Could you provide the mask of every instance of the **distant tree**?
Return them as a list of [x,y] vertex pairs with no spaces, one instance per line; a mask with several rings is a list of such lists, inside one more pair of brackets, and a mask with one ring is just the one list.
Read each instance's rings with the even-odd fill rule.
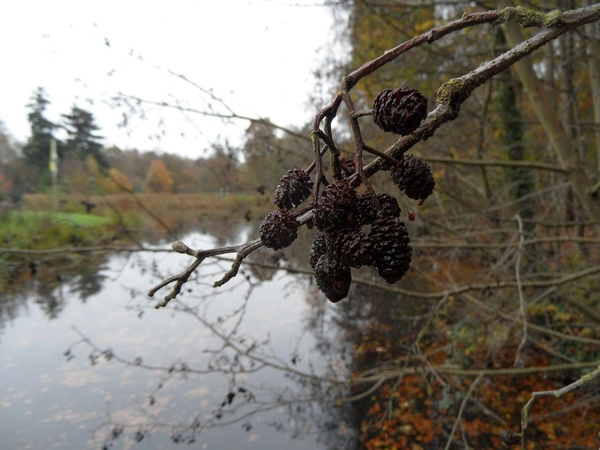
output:
[[28,165],[25,159],[21,157],[21,151],[20,146],[10,135],[0,120],[0,201],[9,200],[15,203],[19,201],[24,193],[33,192],[36,190],[39,171],[37,167]]
[[194,160],[174,154],[166,153],[160,157],[170,171],[172,173],[177,174],[174,180],[173,193],[185,193],[198,192],[200,189],[200,172]]
[[14,184],[9,174],[10,173],[9,166],[12,161],[16,158],[16,153],[9,136],[5,129],[3,122],[0,121],[0,201],[4,200],[8,197],[8,193],[12,190]]
[[28,118],[31,129],[31,135],[23,148],[23,155],[26,161],[27,165],[38,168],[42,174],[48,171],[49,153],[51,139],[55,139],[54,130],[59,126],[46,118],[44,114],[46,109],[50,102],[45,91],[42,87],[38,87],[34,93],[28,105],[29,111]]
[[121,171],[116,168],[112,167],[108,171],[107,176],[104,176],[99,180],[98,185],[102,192],[106,194],[129,192],[133,191],[133,185],[129,178]]
[[214,154],[206,158],[198,159],[195,164],[199,171],[200,175],[200,189],[204,192],[227,191],[235,191],[240,189],[238,162],[234,152],[231,148],[218,144],[214,144],[212,149]]
[[88,155],[85,161],[75,158],[69,158],[64,161],[62,165],[64,188],[66,192],[81,194],[109,194],[133,191],[133,186],[128,176],[113,166],[106,170],[102,170],[98,162],[94,156]]
[[165,164],[161,159],[154,159],[149,166],[147,173],[145,191],[153,193],[172,193],[174,182],[172,174]]
[[89,155],[94,157],[104,172],[110,166],[109,162],[102,152],[102,144],[99,142],[103,137],[93,134],[100,129],[95,123],[92,113],[77,107],[73,106],[70,113],[63,115],[65,122],[64,127],[68,134],[68,138],[65,143],[64,150],[65,156],[76,156],[85,161]]
[[9,163],[18,157],[18,147],[7,131],[3,122],[0,119],[0,164],[4,164]]
[[[274,191],[280,179],[289,169],[289,164],[298,165],[305,164],[305,160],[299,160],[295,157],[300,153],[300,149],[306,148],[308,142],[290,133],[280,137],[276,134],[277,130],[266,118],[266,122],[252,122],[246,131],[245,141],[241,149],[245,163],[242,169],[246,183],[256,189]],[[293,130],[300,134],[300,130]]]
[[133,185],[133,190],[137,192],[144,191],[147,177],[148,169],[152,161],[160,157],[154,151],[146,152],[141,152],[136,149],[122,150],[116,147],[111,147],[102,151],[109,161],[110,165],[125,174]]
[[90,155],[84,160],[77,158],[65,158],[61,165],[62,176],[65,192],[81,194],[93,194],[97,192],[97,183],[102,174],[98,163],[94,157]]

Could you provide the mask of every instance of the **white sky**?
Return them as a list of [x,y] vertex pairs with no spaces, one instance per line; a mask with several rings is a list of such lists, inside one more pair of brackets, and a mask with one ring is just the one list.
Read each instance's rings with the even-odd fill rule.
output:
[[6,1],[0,8],[0,60],[2,65],[0,89],[0,119],[10,134],[23,143],[30,133],[26,105],[37,87],[44,87],[52,104],[47,111],[47,118],[57,122],[74,104],[93,113],[104,137],[103,145],[144,150],[159,150],[197,158],[219,136],[237,144],[249,122],[241,121],[225,124],[218,120],[189,115],[189,120],[178,112],[164,114],[167,136],[159,141],[147,137],[157,132],[158,107],[146,121],[132,120],[129,130],[117,129],[123,113],[108,106],[109,99],[119,92],[156,101],[175,101],[204,110],[207,96],[189,84],[168,73],[164,68],[183,75],[204,89],[211,89],[239,114],[267,117],[279,125],[302,125],[317,113],[307,108],[308,93],[314,86],[312,72],[335,36],[331,30],[332,20],[329,9],[321,5],[322,0],[190,0],[153,1],[113,0],[93,1]]

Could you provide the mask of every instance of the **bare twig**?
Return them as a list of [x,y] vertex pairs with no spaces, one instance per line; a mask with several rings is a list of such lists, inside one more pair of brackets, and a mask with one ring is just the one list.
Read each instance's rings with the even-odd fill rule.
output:
[[578,380],[560,389],[547,391],[541,391],[533,392],[529,401],[525,405],[522,410],[521,425],[521,448],[525,450],[526,446],[525,431],[528,425],[529,413],[531,406],[535,399],[544,396],[553,396],[557,398],[582,386],[592,381],[600,376],[600,365],[594,371],[587,374]]
[[180,293],[182,287],[188,280],[191,275],[204,260],[209,257],[214,256],[231,253],[237,253],[236,259],[232,265],[231,269],[226,273],[222,279],[214,283],[214,287],[220,287],[235,276],[243,260],[251,253],[262,246],[260,239],[258,239],[248,243],[236,246],[231,246],[207,250],[193,250],[181,241],[177,241],[172,244],[173,250],[180,253],[195,257],[195,261],[181,274],[171,277],[163,281],[149,291],[148,294],[152,298],[156,292],[171,283],[175,283],[175,285],[170,293],[159,303],[154,307],[158,309],[165,306]]
[[269,119],[264,118],[247,116],[236,113],[221,100],[217,100],[229,110],[229,113],[220,113],[212,111],[207,111],[181,105],[168,103],[164,101],[154,101],[141,98],[123,93],[118,93],[123,99],[127,98],[135,101],[141,104],[145,104],[163,107],[180,111],[192,113],[208,117],[212,117],[220,119],[230,119],[245,120],[251,122],[270,126],[275,129],[280,130],[291,136],[305,140],[308,140],[307,136],[291,129],[271,122]]
[[495,167],[502,167],[513,168],[515,167],[562,173],[566,173],[569,171],[561,167],[552,164],[530,161],[497,160],[485,160],[477,159],[473,160],[453,158],[438,157],[434,158],[423,156],[419,156],[422,160],[430,162],[470,166]]
[[448,440],[445,447],[445,450],[449,450],[453,441],[454,435],[463,415],[464,409],[472,393],[483,377],[483,373],[480,373],[471,384],[462,402],[458,413],[452,429]]
[[527,341],[528,337],[527,321],[525,309],[525,302],[520,272],[520,267],[523,250],[523,243],[525,239],[523,225],[523,223],[519,214],[518,213],[515,217],[518,223],[519,237],[519,246],[517,250],[515,269],[515,274],[517,285],[517,289],[519,300],[519,308],[523,329],[523,334],[522,339],[517,349],[514,364],[515,367],[521,367],[523,363],[521,355],[522,350]]

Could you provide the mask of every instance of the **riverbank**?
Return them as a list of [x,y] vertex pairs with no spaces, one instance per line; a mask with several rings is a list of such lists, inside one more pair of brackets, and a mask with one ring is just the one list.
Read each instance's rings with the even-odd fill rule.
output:
[[50,194],[31,194],[24,196],[21,210],[3,211],[0,220],[0,247],[45,249],[86,245],[97,245],[107,241],[115,242],[115,237],[140,233],[150,233],[156,236],[169,235],[185,230],[195,229],[200,223],[210,220],[244,219],[248,221],[260,219],[275,207],[268,196],[255,193],[208,193],[186,194],[141,194],[86,195],[60,195],[55,202]]
[[[209,193],[163,194],[149,193],[129,194],[125,193],[106,195],[60,195],[57,201],[58,211],[92,213],[102,216],[109,217],[131,214],[146,214],[150,212],[160,217],[176,214],[184,214],[192,212],[199,215],[212,217],[251,216],[262,216],[274,208],[270,197],[256,193]],[[50,195],[42,194],[30,194],[23,197],[23,210],[38,211],[49,211],[53,209],[53,200]]]

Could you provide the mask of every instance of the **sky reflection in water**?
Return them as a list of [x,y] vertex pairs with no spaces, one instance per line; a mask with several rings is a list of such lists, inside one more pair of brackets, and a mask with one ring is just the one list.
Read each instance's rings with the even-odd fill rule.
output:
[[[106,422],[130,424],[111,448],[172,448],[177,431],[160,424],[192,424],[196,415],[201,424],[216,424],[196,435],[193,448],[321,448],[313,434],[290,440],[295,424],[283,406],[260,413],[225,427],[218,426],[251,410],[243,405],[243,397],[251,393],[268,403],[287,386],[292,393],[299,385],[279,371],[269,368],[232,377],[218,372],[207,374],[180,373],[182,362],[195,369],[232,366],[233,352],[222,350],[223,344],[195,315],[180,309],[191,306],[198,315],[226,332],[231,332],[239,321],[235,335],[246,339],[235,344],[248,346],[254,341],[268,360],[306,370],[314,340],[310,333],[303,334],[303,321],[308,313],[307,297],[308,278],[277,272],[272,280],[249,289],[249,285],[241,276],[215,292],[210,286],[226,263],[202,267],[201,274],[209,275],[189,284],[193,292],[186,292],[177,308],[153,310],[156,299],[149,299],[144,293],[165,275],[177,274],[189,260],[180,255],[167,253],[110,256],[101,272],[105,278],[101,291],[82,302],[72,283],[64,283],[56,294],[64,299],[64,308],[51,320],[31,294],[16,319],[5,324],[0,343],[0,442],[3,449],[102,448],[114,428]],[[139,357],[143,365],[175,368],[172,374],[109,360],[84,343],[74,346],[69,356],[64,353],[81,339],[80,332],[102,350],[109,350],[132,363]],[[231,403],[242,406],[236,416],[223,413],[222,419],[214,419],[214,413],[227,398],[228,393],[236,394]],[[216,240],[210,235],[197,233],[186,237],[186,242],[196,248],[212,246]],[[135,445],[136,431],[144,432],[150,429],[151,433]],[[281,432],[268,424],[278,421],[286,426]],[[240,360],[246,371],[252,367],[249,360]],[[181,434],[182,441],[192,439],[189,431]],[[296,352],[300,357],[295,366],[290,362]],[[219,322],[235,311],[240,311],[228,320]],[[318,371],[320,362],[311,354]],[[218,359],[229,354],[230,360]]]

